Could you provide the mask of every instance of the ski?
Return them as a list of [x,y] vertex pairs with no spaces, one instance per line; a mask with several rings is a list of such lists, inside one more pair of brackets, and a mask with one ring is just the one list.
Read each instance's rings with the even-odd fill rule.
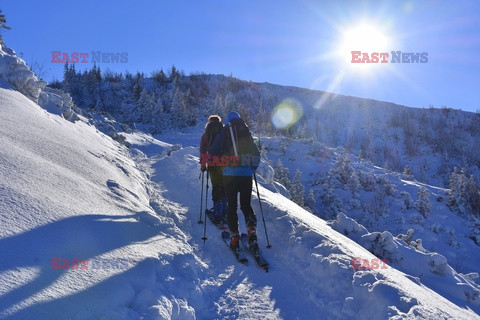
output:
[[222,231],[221,235],[223,240],[229,248],[233,253],[238,261],[243,264],[247,264],[248,260],[242,250],[234,251],[230,246],[230,234],[227,230],[226,232],[227,228],[224,223],[215,223],[213,217],[214,219],[214,212],[215,211],[206,209],[206,211],[205,209],[206,214],[210,220],[216,227]]
[[248,242],[248,238],[247,234],[243,233],[241,235],[241,241],[242,243],[252,255],[259,267],[263,268],[267,273],[269,270],[269,265],[261,253],[258,247],[258,245],[256,249],[251,248]]
[[238,262],[242,263],[243,264],[247,264],[248,260],[242,250],[233,250],[230,246],[230,233],[226,231],[223,231],[222,234],[222,238],[225,243],[235,256]]
[[206,214],[212,223],[213,224],[218,228],[221,230],[227,230],[227,228],[225,224],[221,223],[215,223],[214,218],[214,212],[215,211],[206,209],[206,211],[205,209]]

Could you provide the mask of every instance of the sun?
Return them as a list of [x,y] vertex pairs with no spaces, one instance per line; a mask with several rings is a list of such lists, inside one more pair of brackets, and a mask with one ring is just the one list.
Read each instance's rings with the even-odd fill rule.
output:
[[365,64],[351,64],[352,56],[351,51],[357,51],[366,52],[370,54],[374,52],[387,52],[391,51],[392,39],[385,34],[382,28],[372,23],[362,22],[347,29],[341,30],[340,35],[338,53],[342,64],[345,64],[354,70],[369,71],[374,69],[373,65]]

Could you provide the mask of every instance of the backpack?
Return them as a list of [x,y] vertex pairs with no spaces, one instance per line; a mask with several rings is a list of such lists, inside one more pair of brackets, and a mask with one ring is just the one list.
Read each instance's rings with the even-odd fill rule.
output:
[[224,125],[220,122],[219,122],[213,121],[215,122],[211,122],[207,125],[205,133],[206,133],[207,139],[207,149],[206,147],[207,153],[209,149],[210,150],[211,145],[215,138],[218,133],[222,130],[223,126]]
[[[239,157],[239,164],[242,166],[252,166],[255,170],[258,165],[259,164],[255,164],[255,159],[251,158],[251,156],[256,157],[259,159],[260,153],[253,139],[249,129],[245,122],[241,118],[236,118],[231,120],[224,130],[225,130],[225,141],[227,148],[227,153],[230,155],[235,155]],[[233,139],[236,143],[234,148],[232,140],[231,131],[233,133],[234,139]],[[237,151],[237,154],[234,152]]]

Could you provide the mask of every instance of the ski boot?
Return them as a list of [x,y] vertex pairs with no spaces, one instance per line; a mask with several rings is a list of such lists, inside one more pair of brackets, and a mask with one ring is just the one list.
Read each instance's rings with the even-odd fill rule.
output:
[[219,225],[224,224],[224,216],[222,210],[222,202],[214,202],[214,215],[213,220],[214,224]]
[[251,250],[258,250],[258,248],[256,230],[255,225],[254,227],[253,225],[248,228],[248,243]]
[[238,252],[240,248],[239,246],[239,242],[240,238],[238,233],[232,233],[230,244],[231,249],[235,252]]

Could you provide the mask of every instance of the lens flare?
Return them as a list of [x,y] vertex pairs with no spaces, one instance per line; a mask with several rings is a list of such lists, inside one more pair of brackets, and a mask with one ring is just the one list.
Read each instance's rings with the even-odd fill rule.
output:
[[303,115],[303,108],[299,101],[289,98],[284,100],[277,106],[275,108],[272,112],[271,119],[273,126],[277,129],[287,129],[294,125]]

